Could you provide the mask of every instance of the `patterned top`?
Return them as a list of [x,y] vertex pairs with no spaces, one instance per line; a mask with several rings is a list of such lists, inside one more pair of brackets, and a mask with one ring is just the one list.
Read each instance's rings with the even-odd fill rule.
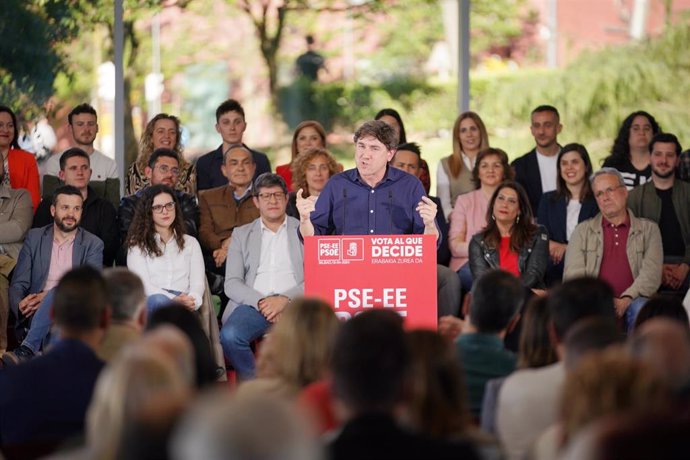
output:
[[[150,185],[150,181],[146,176],[143,170],[139,169],[137,161],[130,165],[127,172],[125,192],[126,195],[131,195],[144,188]],[[193,164],[184,162],[180,166],[180,174],[175,189],[188,193],[192,195],[196,195],[196,172]]]

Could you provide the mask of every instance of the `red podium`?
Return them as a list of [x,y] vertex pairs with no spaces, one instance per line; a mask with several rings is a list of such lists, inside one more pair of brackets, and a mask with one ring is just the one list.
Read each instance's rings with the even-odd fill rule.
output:
[[437,328],[436,238],[432,235],[380,235],[372,236],[341,235],[337,236],[316,236],[304,238],[304,251],[305,296],[319,297],[332,304],[339,318],[347,319],[369,308],[390,308],[404,317],[406,328]]

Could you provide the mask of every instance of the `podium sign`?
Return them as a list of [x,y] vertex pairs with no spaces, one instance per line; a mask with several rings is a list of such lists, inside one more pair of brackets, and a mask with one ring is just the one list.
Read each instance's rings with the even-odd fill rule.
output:
[[333,306],[339,319],[348,319],[368,308],[389,308],[405,317],[405,328],[437,328],[436,238],[432,235],[379,235],[373,236],[340,235],[336,236],[316,236],[304,238],[305,295],[322,298]]

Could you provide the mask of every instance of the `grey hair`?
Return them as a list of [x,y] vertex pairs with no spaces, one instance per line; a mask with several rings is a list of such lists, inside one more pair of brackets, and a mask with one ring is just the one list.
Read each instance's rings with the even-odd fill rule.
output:
[[145,305],[146,298],[144,286],[140,278],[135,274],[124,267],[107,268],[103,272],[111,308],[113,320],[128,320],[135,319]]
[[591,175],[589,179],[591,185],[593,186],[594,182],[596,178],[602,175],[606,175],[606,174],[615,176],[618,180],[620,186],[626,186],[622,175],[617,169],[610,167],[602,167]]
[[233,150],[237,149],[242,150],[248,153],[253,164],[254,161],[252,153],[249,149],[242,144],[237,143],[235,144],[231,144],[223,153],[223,163],[225,163],[226,162],[228,153]]
[[289,193],[288,192],[287,186],[285,181],[280,175],[273,173],[266,172],[258,176],[255,181],[253,185],[253,192],[254,196],[258,196],[262,188],[267,188],[276,186],[280,187],[285,194]]

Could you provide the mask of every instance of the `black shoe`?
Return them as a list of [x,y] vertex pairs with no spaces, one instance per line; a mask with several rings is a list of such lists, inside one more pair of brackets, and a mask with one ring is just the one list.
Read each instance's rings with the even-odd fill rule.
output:
[[11,352],[7,352],[3,355],[1,359],[5,367],[22,363],[31,359],[35,356],[34,352],[28,347],[24,345],[20,345],[20,346]]

